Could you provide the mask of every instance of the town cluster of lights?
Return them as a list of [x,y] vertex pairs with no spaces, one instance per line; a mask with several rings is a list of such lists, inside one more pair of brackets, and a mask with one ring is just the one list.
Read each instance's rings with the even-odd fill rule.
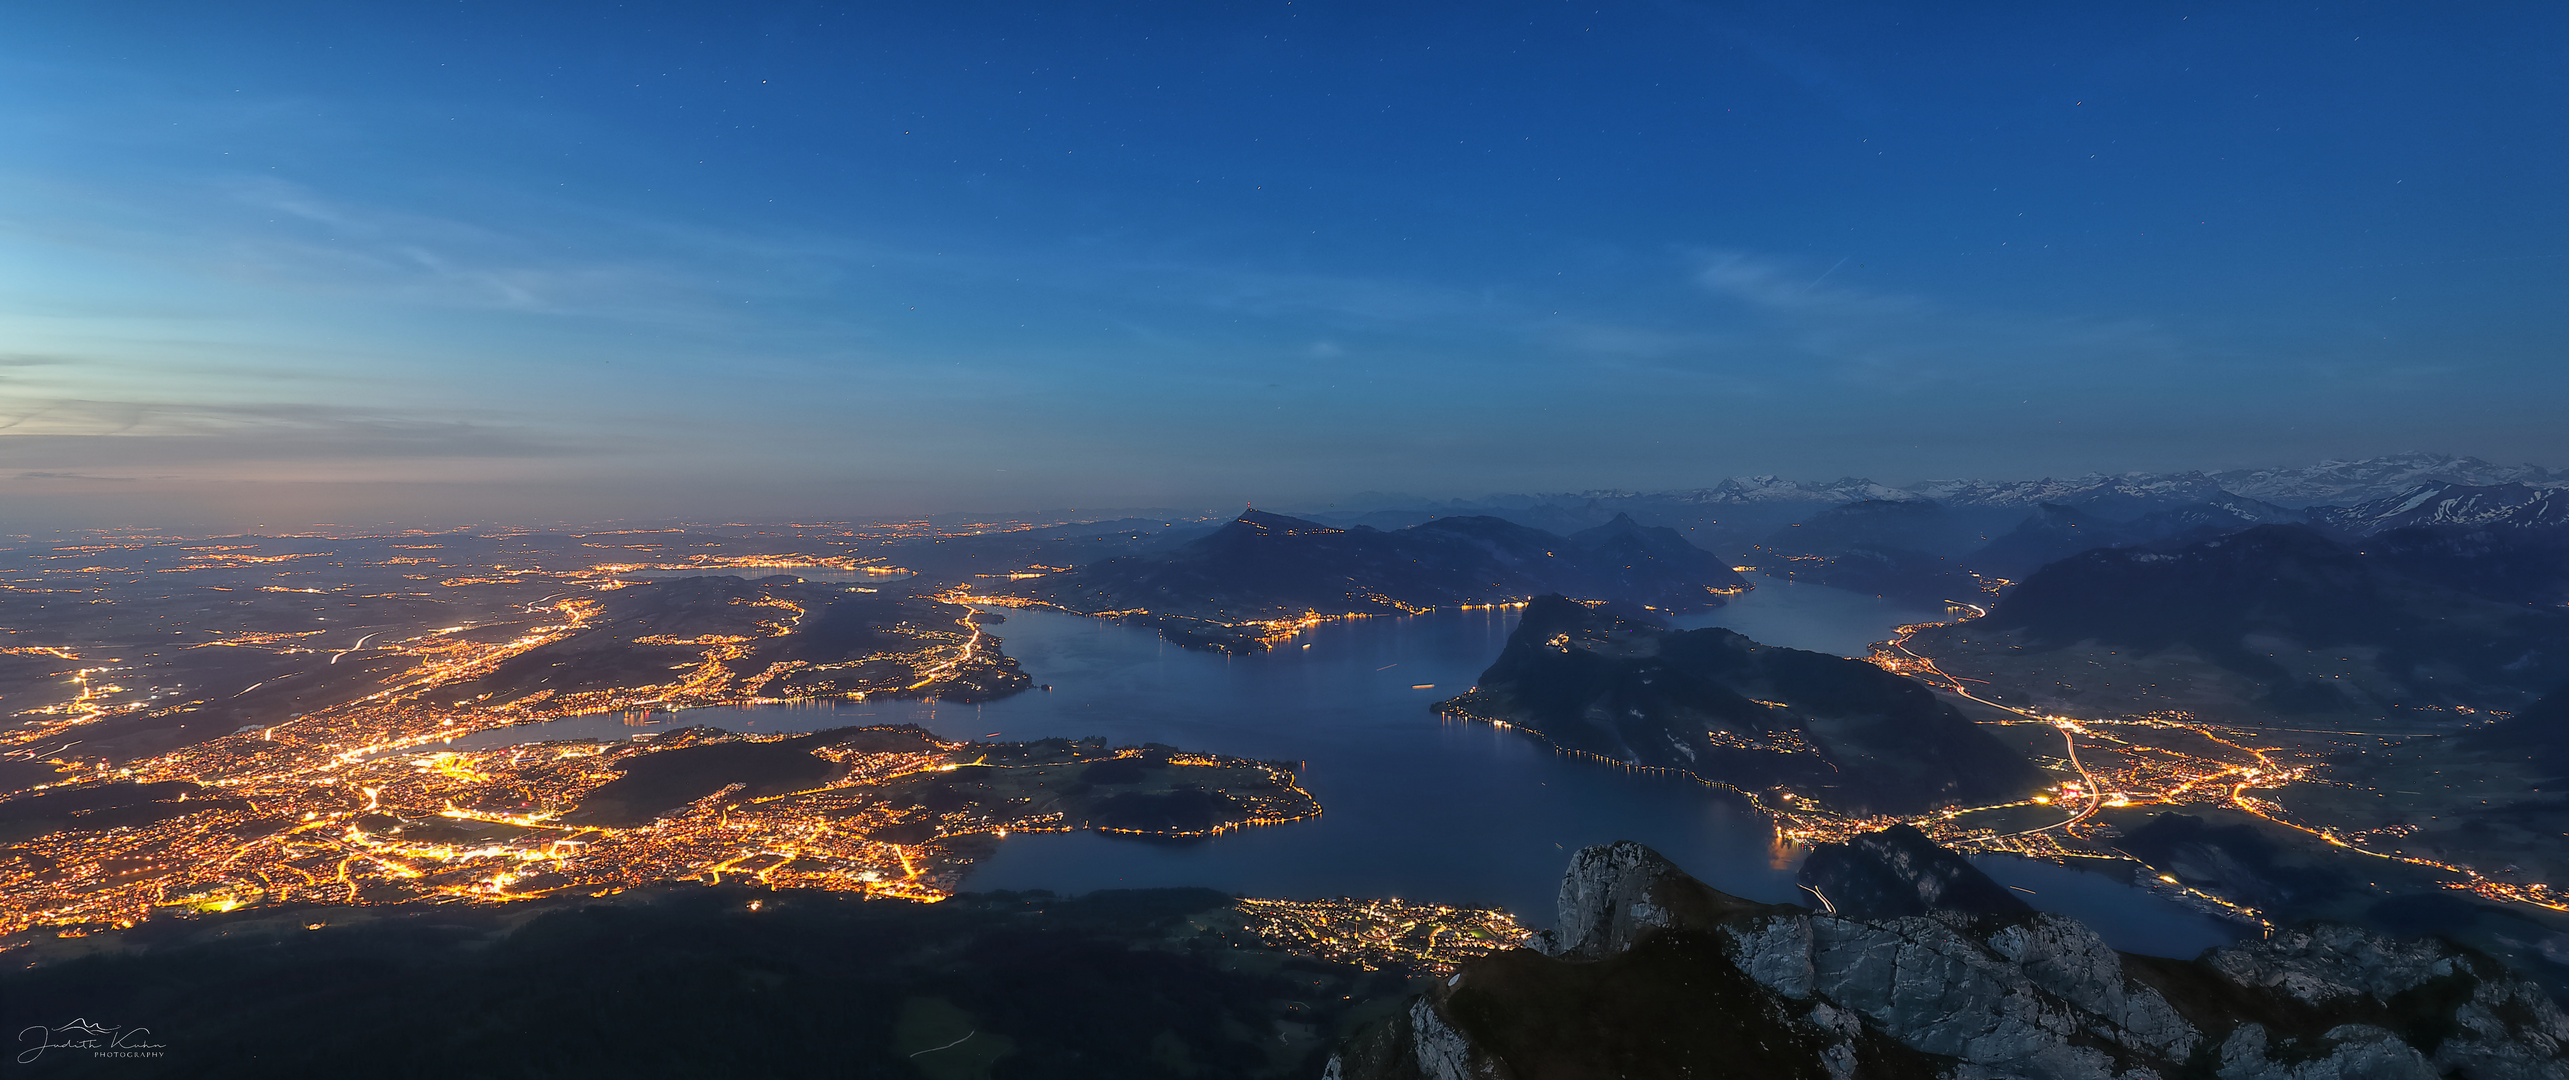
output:
[[[162,645],[63,644],[0,626],[0,650],[57,665],[63,696],[10,713],[0,756],[53,765],[58,777],[22,797],[121,807],[105,816],[56,815],[49,832],[0,846],[0,935],[44,929],[71,935],[185,911],[226,911],[259,904],[453,902],[607,893],[658,881],[751,882],[933,900],[947,896],[994,836],[1087,826],[1059,795],[1105,747],[1041,764],[982,761],[998,750],[907,734],[913,745],[891,751],[820,747],[831,777],[805,790],[766,794],[731,785],[638,822],[586,804],[635,757],[705,744],[772,740],[690,728],[630,738],[457,751],[445,745],[459,736],[568,715],[621,713],[630,719],[689,707],[876,695],[937,696],[1021,679],[968,609],[925,598],[898,598],[903,621],[878,628],[865,656],[742,662],[808,620],[815,587],[759,585],[724,610],[605,642],[609,601],[642,571],[727,573],[815,565],[884,576],[908,572],[835,551],[780,555],[690,551],[660,532],[572,537],[600,555],[461,557],[433,535],[363,559],[242,544],[188,550],[160,537],[92,544],[36,556],[80,564],[0,581],[0,588],[83,603],[154,602],[189,620]],[[220,675],[235,653],[257,653],[298,680],[329,672],[351,696],[267,713],[239,730],[136,759],[90,755],[116,720],[182,716],[250,691]],[[1285,769],[1263,763],[1180,754],[1153,776],[1215,791],[1219,812],[1182,828],[1203,833],[1310,818],[1320,808]],[[524,692],[484,692],[509,662],[585,634],[582,645],[686,658],[684,664],[604,668],[611,680]],[[1016,794],[954,806],[916,793],[968,775]],[[253,596],[271,625],[207,632],[198,612],[247,610]],[[58,589],[66,574],[130,575],[114,600],[93,583]],[[876,529],[874,538],[957,536],[953,528],[917,523]],[[367,576],[448,591],[370,593]],[[212,671],[211,686],[170,686],[171,670]],[[408,604],[407,623],[387,623],[381,602]],[[743,546],[682,533],[691,547]],[[1116,827],[1156,833],[1147,823],[1115,818]]]
[[1411,903],[1395,899],[1337,898],[1307,901],[1244,899],[1237,902],[1250,928],[1269,944],[1372,970],[1394,967],[1444,974],[1471,959],[1523,944],[1529,933],[1507,913],[1499,909]]

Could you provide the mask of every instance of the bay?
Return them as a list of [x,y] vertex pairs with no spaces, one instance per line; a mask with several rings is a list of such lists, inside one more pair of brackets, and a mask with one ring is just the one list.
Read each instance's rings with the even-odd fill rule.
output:
[[[862,724],[915,723],[949,739],[1017,740],[1098,735],[1117,746],[1156,742],[1196,751],[1288,762],[1325,810],[1320,818],[1182,843],[1137,840],[1090,832],[1015,834],[970,873],[967,888],[1082,892],[1106,888],[1205,886],[1245,895],[1282,897],[1375,896],[1506,907],[1536,926],[1548,923],[1568,855],[1584,846],[1628,839],[1648,844],[1714,887],[1763,902],[1805,901],[1791,879],[1804,851],[1778,842],[1768,820],[1690,780],[1621,770],[1561,756],[1522,734],[1440,718],[1429,705],[1468,688],[1499,651],[1516,620],[1514,611],[1468,611],[1323,623],[1270,653],[1236,656],[1177,649],[1150,631],[1052,611],[1016,610],[990,629],[1042,687],[985,705],[893,701],[689,709],[638,730],[609,713],[484,732],[453,741],[460,748],[550,739],[627,737],[638,731],[704,724],[744,732],[792,732]],[[1823,586],[1777,582],[1689,625],[1727,625],[1775,644],[1857,655],[1900,623],[1936,617]],[[2235,936],[2235,930],[2142,890],[2091,873],[2080,889],[2042,888],[2066,902],[2039,906],[2095,921],[2121,949],[2184,956]],[[2035,885],[2009,860],[1983,862],[2009,884]]]

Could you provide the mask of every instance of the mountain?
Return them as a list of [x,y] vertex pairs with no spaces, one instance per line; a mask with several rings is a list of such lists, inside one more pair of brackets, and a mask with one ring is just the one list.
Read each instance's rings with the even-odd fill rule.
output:
[[880,550],[887,562],[917,574],[912,590],[931,592],[943,587],[989,579],[1044,566],[1076,566],[1116,556],[1159,550],[1211,533],[1214,524],[1173,518],[1169,520],[1126,519],[914,539],[886,545]]
[[1859,919],[1887,919],[1945,910],[1998,916],[2030,912],[2032,907],[1955,852],[1935,844],[1915,826],[1900,824],[1840,841],[1814,845],[1796,876],[1797,885],[1820,900],[1830,914]]
[[2127,519],[2154,511],[2215,499],[2226,494],[2214,480],[2198,472],[2162,475],[2135,473],[2119,475],[2093,474],[2079,478],[2005,482],[1973,480],[1931,481],[1906,488],[1913,496],[1929,498],[1958,507],[2020,508],[2047,503],[2073,507],[2106,519]]
[[1333,1080],[1735,1076],[1790,1078],[2029,1077],[2088,1080],[2153,1076],[2264,1080],[2370,1077],[2558,1078],[2569,1021],[2544,990],[2484,955],[2432,939],[2395,939],[2336,924],[2307,925],[2181,960],[2117,953],[2083,923],[2056,914],[1939,909],[1933,914],[1872,920],[1747,901],[1701,883],[1643,845],[1625,842],[1578,851],[1561,885],[1556,926],[1524,947],[1476,958],[1341,1042],[1323,1075]]
[[2201,543],[2090,551],[2046,566],[2017,587],[1989,616],[1987,629],[2016,632],[2033,649],[2089,642],[2153,653],[2183,647],[2261,684],[2268,705],[2286,711],[2316,713],[2373,711],[2425,704],[2505,707],[2569,679],[2569,613],[2498,603],[2400,573],[2387,560],[2350,549],[2305,526],[2269,525]]
[[2071,506],[2108,518],[2123,518],[2232,496],[2293,508],[2321,505],[2349,505],[2387,497],[2426,484],[2569,486],[2569,470],[2555,471],[2532,465],[2500,466],[2472,457],[2411,453],[2363,459],[2324,461],[2312,466],[2200,472],[2102,474],[2030,480],[1971,478],[1928,481],[1897,487],[1854,476],[1830,481],[1795,480],[1772,475],[1735,476],[1707,487],[1650,492],[1603,490],[1537,495],[1491,495],[1477,499],[1440,501],[1370,492],[1339,501],[1330,512],[1423,511],[1442,516],[1484,514],[1526,522],[1528,516],[1601,522],[1619,511],[1643,522],[1684,528],[1745,522],[1769,528],[1821,508],[1869,500],[1927,499],[1958,509],[1985,507],[2027,509],[2046,503]]
[[1569,534],[1568,541],[1589,553],[1591,566],[1607,579],[1605,596],[1668,610],[1685,610],[1699,605],[1698,582],[1717,582],[1727,589],[1745,588],[1746,580],[1720,558],[1692,544],[1673,528],[1641,526],[1627,514],[1619,513],[1606,524]]
[[1965,557],[1964,563],[1985,574],[2019,580],[2039,567],[2084,551],[2135,543],[2139,537],[2130,529],[2071,506],[2045,502],[2012,530]]
[[1984,542],[1987,510],[1960,514],[1938,503],[1921,499],[1886,500],[1872,499],[1838,506],[1773,531],[1758,546],[1757,562],[1770,575],[1902,600],[1920,606],[1935,607],[1949,600],[1968,600],[1981,594],[1982,582],[1952,558]]
[[1962,560],[1979,573],[2018,580],[2044,565],[2087,550],[2125,546],[2173,537],[2204,540],[2264,524],[2301,524],[2309,522],[2307,513],[2220,491],[2214,498],[2155,511],[2127,521],[2111,520],[2067,504],[2045,502],[2011,530]]
[[[1312,521],[1252,510],[1208,535],[1161,552],[1113,558],[1023,584],[1019,594],[1081,612],[1182,619],[1226,626],[1295,619],[1307,614],[1396,614],[1464,604],[1513,603],[1541,593],[1558,592],[1677,611],[1709,609],[1746,584],[1738,573],[1668,529],[1649,529],[1625,519],[1567,538],[1487,516],[1447,517],[1390,533],[1369,528],[1340,529]],[[1236,639],[1213,639],[1217,647],[1255,648]]]
[[2550,485],[2569,483],[2569,471],[2557,471],[2531,465],[2501,466],[2473,457],[2413,452],[2354,460],[2329,460],[2310,467],[2233,470],[2213,474],[2212,478],[2228,491],[2280,504],[2300,506],[2359,503],[2384,498],[2430,483],[2481,485],[2517,484]]
[[1938,502],[1922,499],[1883,500],[1869,499],[1833,507],[1770,533],[1762,546],[1789,554],[1834,554],[1857,548],[1916,550],[1922,552],[1957,553],[1971,549],[1980,542],[1978,522],[1966,520]]
[[[1659,496],[1672,501],[1700,505],[1745,505],[1768,504],[1838,505],[1865,500],[1895,500],[1913,497],[1909,493],[1861,478],[1847,477],[1825,482],[1794,481],[1771,475],[1730,477],[1708,488],[1668,492]],[[1625,492],[1626,499],[1640,497]]]
[[[2084,475],[2024,480],[1973,478],[1928,481],[1897,487],[1858,477],[1806,482],[1772,475],[1734,476],[1707,487],[1649,492],[1612,489],[1439,501],[1368,492],[1311,515],[1337,527],[1405,528],[1435,517],[1479,514],[1566,536],[1626,516],[1642,526],[1674,528],[1691,544],[1729,561],[1754,563],[1781,575],[1925,604],[1966,597],[1955,575],[1967,570],[2013,579],[2082,549],[2027,536],[2000,546],[2006,532],[2047,505],[2077,510],[2101,522],[2139,525],[2104,547],[2192,534],[2191,540],[2263,524],[2319,523],[2340,531],[2349,525],[2304,513],[2322,507],[2341,517],[2361,506],[2367,521],[2386,516],[2374,502],[2396,507],[2421,485],[2498,488],[2515,485],[2531,493],[2569,489],[2569,473],[2530,465],[2506,466],[2452,455],[2404,454],[2291,468]],[[2523,541],[2505,540],[2479,562],[2446,540],[2428,545],[2420,564],[2460,559],[2450,578],[2492,597],[2530,584],[2534,600],[2569,601],[2569,556],[2517,552]],[[1915,529],[1836,546],[1795,540],[1786,554],[1824,556],[1782,567],[1756,554],[1792,523],[1808,527],[1853,505],[1880,512],[1883,525],[1898,523],[1889,505],[1922,505]],[[2464,516],[2456,505],[2443,521],[2457,524]],[[2478,505],[2495,506],[2504,499],[2488,495]]]
[[1919,684],[1862,661],[1766,645],[1721,628],[1669,631],[1557,596],[1532,601],[1501,653],[1471,691],[1436,706],[1445,714],[1506,723],[1561,747],[1634,765],[1678,770],[1749,792],[1786,792],[1847,814],[1917,812],[1955,804],[2014,799],[2040,783],[2032,767]]
[[2184,473],[2161,476],[2138,474],[2101,478],[2094,484],[2054,500],[2110,519],[2129,519],[2186,506],[2210,502],[2229,496],[2216,482],[2200,473]]
[[2472,749],[2490,751],[2531,761],[2541,775],[2555,780],[2569,776],[2569,684],[2565,684],[2515,714],[2462,736],[2460,742]]
[[2312,519],[2308,512],[2222,491],[2207,499],[2146,514],[2129,522],[2130,531],[2145,540],[2199,533],[2220,534],[2266,524],[2309,524]]
[[2552,607],[2569,604],[2569,488],[2533,486],[2517,483],[2482,486],[2439,483],[2421,485],[2391,497],[2350,506],[2313,508],[2313,519],[2344,536],[2361,538],[2363,546],[2406,573],[2498,601]]
[[2429,482],[2388,497],[2349,506],[2316,507],[2311,513],[2313,520],[2350,536],[2368,536],[2402,529],[2423,528],[2504,531],[2569,535],[2569,488],[2531,486],[2519,483],[2482,486]]
[[1620,513],[1644,525],[1673,528],[1695,545],[1726,554],[1746,549],[1762,533],[1825,508],[1870,499],[1911,499],[1901,490],[1856,477],[1816,483],[1762,475],[1731,477],[1709,487],[1650,493],[1613,489],[1530,495],[1493,495],[1471,500],[1425,500],[1366,492],[1300,516],[1342,526],[1404,527],[1431,516],[1489,516],[1564,535],[1608,523]]

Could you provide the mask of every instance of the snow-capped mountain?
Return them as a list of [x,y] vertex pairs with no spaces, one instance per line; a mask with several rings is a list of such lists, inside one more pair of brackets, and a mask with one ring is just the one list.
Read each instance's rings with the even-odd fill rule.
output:
[[2230,530],[2268,524],[2309,524],[2311,513],[2224,492],[2216,498],[2146,515],[2132,524],[2136,531],[2147,536],[2172,536],[2203,528]]
[[2062,501],[2075,493],[2086,490],[2106,481],[2102,473],[2063,479],[2048,478],[2022,481],[1998,481],[1963,479],[1932,481],[1911,485],[1904,490],[1916,496],[1951,505],[1978,506],[2031,506],[2043,503],[2066,504]]
[[2331,460],[2307,467],[2225,471],[2213,474],[2211,478],[2233,493],[2287,506],[2352,505],[2401,496],[2429,483],[2484,487],[2509,484],[2551,487],[2569,483],[2569,471],[2556,471],[2532,465],[2502,466],[2474,457],[2414,452],[2354,460]]
[[1953,479],[1924,482],[1896,488],[1854,476],[1826,482],[1797,481],[1769,475],[1734,477],[1708,488],[1654,493],[1594,492],[1580,498],[1727,505],[1811,502],[1837,505],[1864,500],[1928,499],[1953,507],[2030,508],[2043,503],[2078,507],[2112,519],[2207,503],[2226,505],[2242,499],[2259,507],[2240,514],[2244,521],[2269,522],[2302,508],[2318,505],[2350,506],[2408,494],[2426,483],[2486,487],[2513,484],[2536,488],[2569,487],[2569,472],[2532,465],[2503,466],[2467,456],[2410,453],[2354,460],[2329,460],[2307,467],[2201,472],[2097,474],[2029,480]]
[[[2316,507],[2382,517],[2407,511],[2383,508],[2383,500],[2408,499],[2427,486],[2538,491],[2569,489],[2569,472],[2530,465],[2503,466],[2467,456],[2409,453],[2356,460],[2332,460],[2305,467],[2198,472],[2098,474],[2028,480],[1948,479],[1895,487],[1859,477],[1810,482],[1771,475],[1733,476],[1708,487],[1651,492],[1600,490],[1539,494],[1495,494],[1476,499],[1432,500],[1370,492],[1341,501],[1330,509],[1386,510],[1402,514],[1493,514],[1557,532],[1599,524],[1621,511],[1655,523],[1764,529],[1818,510],[1860,502],[1929,500],[1954,509],[1998,515],[2048,504],[2073,507],[2114,522],[2193,507],[2207,525],[2232,516],[2242,524],[2306,520],[2299,511]],[[2483,495],[2449,510],[2451,514],[2485,513],[2514,496]]]
[[2439,526],[2470,529],[2522,531],[2569,531],[2569,487],[2539,487],[2518,483],[2477,486],[2452,483],[2426,483],[2393,496],[2344,507],[2316,507],[2311,511],[2314,520],[2348,534],[2367,536],[2404,528]]
[[[1867,500],[1901,501],[1919,498],[1915,494],[1860,478],[1849,477],[1827,482],[1796,481],[1770,475],[1731,477],[1709,488],[1658,493],[1657,497],[1671,501],[1698,504],[1735,504],[1803,502],[1832,506]],[[1622,498],[1633,498],[1635,493],[1618,493]]]
[[2129,473],[2118,475],[2095,474],[2069,479],[2048,478],[2031,481],[1946,480],[1912,485],[1904,491],[1951,506],[2029,509],[2043,503],[2080,508],[2107,518],[2129,518],[2156,511],[2221,499],[2230,496],[2217,482],[2199,472],[2170,474]]

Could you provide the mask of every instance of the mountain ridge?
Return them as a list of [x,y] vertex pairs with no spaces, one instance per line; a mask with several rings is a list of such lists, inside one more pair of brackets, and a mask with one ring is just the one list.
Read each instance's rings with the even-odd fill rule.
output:
[[1860,813],[1921,811],[1958,801],[2000,801],[2018,797],[2040,783],[2032,767],[1919,684],[1866,662],[1763,644],[1725,629],[1667,630],[1554,595],[1530,602],[1503,650],[1469,692],[1436,704],[1443,714],[1502,723],[1567,749],[1633,765],[1684,772],[1738,789]]
[[1890,485],[1857,476],[1814,482],[1769,474],[1732,476],[1703,487],[1655,490],[1601,489],[1547,493],[1492,494],[1475,499],[1430,500],[1372,491],[1346,501],[1369,510],[1430,510],[1443,513],[1502,512],[1593,503],[1606,510],[1657,501],[1691,507],[1790,504],[1840,505],[1865,500],[1931,499],[1957,506],[2031,507],[2044,502],[2076,504],[2082,498],[2175,499],[2170,505],[2208,500],[2220,492],[2297,509],[2317,505],[2348,505],[2392,496],[2424,484],[2569,486],[2569,472],[2535,465],[2503,465],[2464,455],[2412,452],[2355,459],[2327,459],[2312,465],[2203,471],[2099,473],[2022,480],[1959,478]]
[[1085,614],[1151,620],[1183,645],[1250,652],[1272,644],[1273,636],[1313,616],[1415,614],[1439,607],[1520,603],[1539,594],[1563,592],[1665,611],[1695,611],[1720,606],[1728,594],[1747,587],[1739,573],[1670,529],[1647,527],[1623,517],[1567,537],[1490,516],[1445,517],[1390,532],[1360,525],[1347,528],[1251,509],[1208,535],[1158,552],[1112,558],[1020,584],[1016,594]]

